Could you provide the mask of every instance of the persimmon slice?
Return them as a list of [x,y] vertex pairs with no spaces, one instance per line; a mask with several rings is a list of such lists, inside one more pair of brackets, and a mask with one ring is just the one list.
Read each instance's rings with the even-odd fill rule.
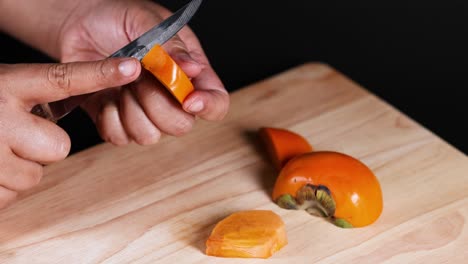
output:
[[312,151],[312,147],[305,138],[291,131],[283,129],[267,127],[262,127],[264,128],[260,128],[260,135],[263,141],[266,146],[268,153],[275,167],[279,170],[292,158],[301,154],[307,153]]
[[287,238],[284,223],[280,217],[272,211],[266,210],[248,210],[234,213],[222,220],[216,225],[206,243],[206,254],[211,256],[226,257],[251,258],[267,258],[287,244]]
[[181,104],[189,94],[194,90],[193,85],[187,76],[175,62],[166,52],[161,46],[155,45],[143,58],[141,62],[144,68],[153,74],[168,90]]

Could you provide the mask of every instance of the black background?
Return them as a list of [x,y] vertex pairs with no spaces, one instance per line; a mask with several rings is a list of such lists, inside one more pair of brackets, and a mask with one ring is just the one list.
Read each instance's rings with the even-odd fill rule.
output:
[[[468,5],[466,0],[440,1],[399,1],[386,4],[381,1],[347,1],[341,4],[330,1],[227,1],[205,0],[201,8],[189,24],[199,37],[211,62],[230,92],[251,83],[309,61],[320,61],[329,64],[408,115],[462,151],[468,153],[467,105],[468,98],[466,94],[468,69],[467,51],[468,47]],[[72,137],[72,151],[77,151],[100,142],[94,127],[84,113],[76,111],[59,123]],[[46,56],[1,34],[2,47],[0,54],[0,61],[8,63],[51,61]],[[187,1],[180,0],[158,1],[174,11]]]

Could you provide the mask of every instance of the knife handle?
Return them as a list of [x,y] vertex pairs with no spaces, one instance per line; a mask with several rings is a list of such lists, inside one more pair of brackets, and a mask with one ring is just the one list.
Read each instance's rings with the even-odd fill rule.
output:
[[143,67],[150,72],[157,78],[178,101],[182,104],[186,98],[194,89],[193,85],[188,77],[169,55],[160,45],[156,45],[145,55],[141,61]]

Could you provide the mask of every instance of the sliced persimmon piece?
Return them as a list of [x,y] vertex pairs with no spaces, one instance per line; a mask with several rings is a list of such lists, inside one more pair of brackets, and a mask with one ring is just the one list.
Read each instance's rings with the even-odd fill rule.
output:
[[185,99],[194,89],[193,85],[188,77],[163,48],[159,45],[155,45],[143,58],[141,62],[144,68],[153,74],[182,105]]
[[275,167],[279,170],[291,159],[301,154],[308,153],[312,151],[312,147],[305,138],[294,132],[284,129],[275,128],[269,127],[261,127],[260,130],[260,135],[265,145],[266,145],[267,151]]
[[287,244],[287,237],[284,223],[280,217],[272,211],[266,210],[249,210],[234,213],[222,220],[216,225],[206,243],[206,254],[211,256],[226,257],[251,258],[268,258]]

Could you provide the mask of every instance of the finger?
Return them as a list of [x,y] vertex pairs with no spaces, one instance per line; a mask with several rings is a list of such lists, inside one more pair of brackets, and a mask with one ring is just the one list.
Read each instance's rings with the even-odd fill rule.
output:
[[119,89],[111,89],[108,91],[104,91],[100,98],[106,101],[101,102],[102,109],[98,113],[96,120],[97,128],[102,138],[106,141],[118,146],[127,144],[131,141],[126,133],[120,117],[119,110]]
[[213,121],[222,120],[226,115],[228,111],[230,102],[228,93],[223,87],[221,82],[211,67],[206,67],[203,72],[192,81],[196,90],[190,94],[185,100],[183,104],[183,109],[188,112],[198,116],[204,119]]
[[30,161],[22,159],[17,156],[12,152],[8,148],[8,153],[1,156],[3,157],[0,161],[0,166],[2,169],[0,172],[0,185],[8,189],[15,191],[23,191],[29,189],[33,187],[39,183],[42,177],[43,173],[43,166],[35,162]]
[[135,85],[134,90],[136,96],[140,104],[149,118],[156,127],[163,132],[170,135],[180,136],[190,131],[194,122],[194,116],[182,110],[180,106],[164,88],[151,76],[147,75],[139,81],[137,85]]
[[[176,42],[180,40],[186,47],[191,59],[195,60],[200,66],[201,71],[194,75],[188,75],[193,78],[192,81],[196,90],[184,102],[183,107],[186,111],[207,120],[222,120],[227,113],[229,108],[229,96],[222,82],[210,64],[197,37],[189,27],[184,27],[177,35],[181,38],[175,39]],[[160,7],[160,11],[164,16],[168,16],[171,13],[162,7]],[[179,64],[184,71],[183,62],[176,56],[174,56],[174,60]]]
[[11,133],[7,135],[10,148],[16,155],[24,159],[37,162],[43,164],[47,164],[64,159],[68,155],[70,148],[70,139],[65,131],[53,123],[37,116],[28,113],[18,112],[15,117],[15,122],[9,122],[14,127],[10,128],[16,133]]
[[192,55],[187,46],[181,38],[176,35],[163,45],[163,48],[167,51],[171,58],[173,58],[176,63],[188,77],[194,77],[198,76],[203,69],[203,65],[196,60]]
[[103,60],[90,62],[77,62],[58,64],[23,64],[9,65],[3,77],[7,79],[6,89],[12,95],[19,98],[28,103],[44,103],[58,100],[81,94],[91,93],[105,88],[114,87],[126,84],[134,80],[139,76],[141,69],[140,63],[136,59],[130,58],[111,58]]
[[17,194],[17,192],[10,190],[4,187],[0,186],[0,209],[6,208],[7,207],[16,200]]
[[149,119],[133,94],[130,89],[128,87],[121,89],[121,95],[120,110],[121,118],[126,132],[128,136],[138,144],[143,145],[148,145],[153,144],[159,141],[161,134],[159,130]]

